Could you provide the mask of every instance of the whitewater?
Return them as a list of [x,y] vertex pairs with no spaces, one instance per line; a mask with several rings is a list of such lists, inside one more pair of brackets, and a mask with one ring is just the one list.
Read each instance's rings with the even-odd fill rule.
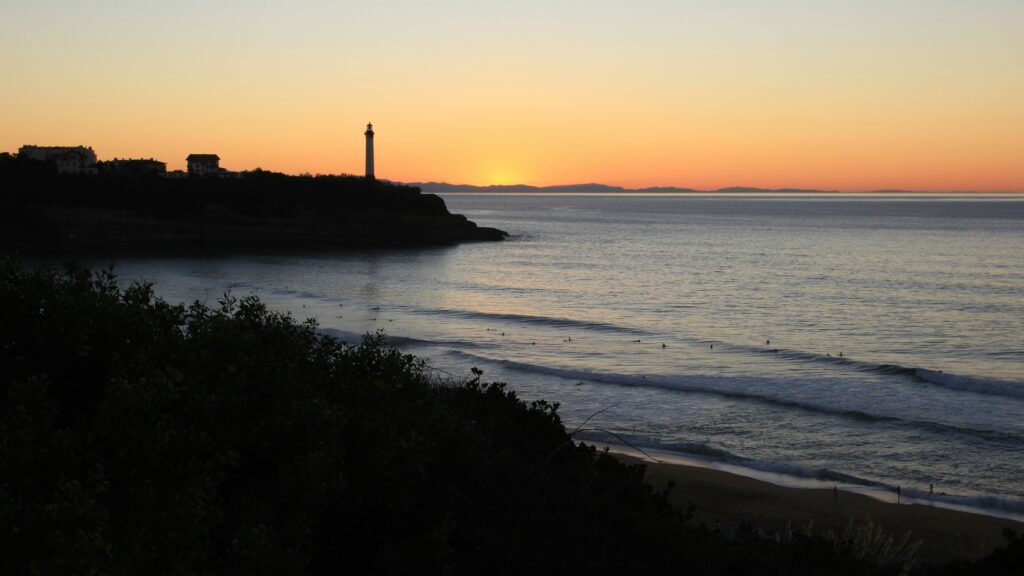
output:
[[1024,196],[1004,195],[546,195],[454,194],[444,196],[450,210],[513,234],[509,241],[443,247],[200,259],[127,259],[112,263],[122,281],[148,280],[167,301],[215,303],[224,293],[259,295],[272,309],[287,311],[299,319],[315,318],[322,332],[354,342],[364,333],[383,330],[401,348],[426,359],[440,377],[468,375],[472,366],[484,370],[484,379],[505,381],[524,398],[559,402],[562,419],[580,440],[628,444],[655,454],[765,475],[774,481],[884,493],[898,486],[912,499],[1024,517]]

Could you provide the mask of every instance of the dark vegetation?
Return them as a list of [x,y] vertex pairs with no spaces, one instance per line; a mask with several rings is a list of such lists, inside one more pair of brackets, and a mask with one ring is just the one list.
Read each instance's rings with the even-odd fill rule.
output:
[[[387,347],[378,334],[352,346],[317,334],[314,326],[268,310],[255,298],[224,297],[218,307],[170,305],[155,298],[146,284],[120,289],[112,275],[71,268],[62,272],[29,270],[9,260],[0,262],[0,550],[4,574],[646,574],[897,574],[899,566],[878,566],[857,558],[845,544],[799,534],[780,542],[747,530],[731,538],[692,523],[642,480],[644,471],[570,439],[553,404],[523,402],[501,384],[483,384],[477,376],[459,385],[437,381],[421,361]],[[979,563],[948,565],[943,574],[1008,573],[1024,559],[1024,538]]]
[[9,252],[63,254],[72,253],[237,251],[360,246],[439,244],[473,240],[500,240],[506,235],[499,230],[478,227],[463,216],[449,213],[442,198],[413,188],[354,176],[292,176],[262,171],[242,173],[235,177],[169,178],[145,174],[60,175],[52,163],[21,159],[8,155],[0,158],[0,246]]

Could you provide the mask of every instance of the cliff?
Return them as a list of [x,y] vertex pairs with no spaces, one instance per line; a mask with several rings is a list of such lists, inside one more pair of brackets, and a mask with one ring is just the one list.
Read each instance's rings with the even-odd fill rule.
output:
[[460,242],[501,240],[508,235],[497,229],[480,227],[460,215],[450,213],[441,197],[423,193],[417,188],[349,176],[295,176],[259,171],[226,178],[168,178],[140,175],[57,175],[42,164],[14,160],[0,164],[0,246],[7,252],[47,254],[124,252],[131,253],[225,252],[447,244]]

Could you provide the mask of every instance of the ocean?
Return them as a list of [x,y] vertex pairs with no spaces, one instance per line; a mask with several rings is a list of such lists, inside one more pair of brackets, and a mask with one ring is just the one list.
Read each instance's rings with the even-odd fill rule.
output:
[[796,195],[792,194],[580,195],[445,194],[449,210],[511,233],[509,241],[443,247],[201,259],[125,259],[112,263],[122,281],[148,280],[167,301],[215,303],[224,293],[259,295],[272,309],[288,311],[298,319],[315,318],[324,332],[354,343],[362,334],[383,330],[402,349],[427,359],[439,377],[465,377],[473,366],[484,370],[483,380],[504,381],[523,398],[554,400],[568,429],[580,440],[630,446],[659,457],[719,467],[796,486],[832,486],[887,497],[899,486],[904,498],[1024,519],[1024,195]]

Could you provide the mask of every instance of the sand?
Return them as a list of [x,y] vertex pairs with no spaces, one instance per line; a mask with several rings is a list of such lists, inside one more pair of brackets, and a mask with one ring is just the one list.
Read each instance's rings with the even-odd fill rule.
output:
[[831,489],[789,488],[719,470],[673,463],[659,463],[623,453],[614,453],[617,458],[630,463],[641,462],[647,465],[647,479],[657,488],[664,488],[670,479],[675,485],[669,497],[678,508],[685,509],[692,503],[697,505],[692,521],[731,532],[743,521],[766,533],[808,529],[820,535],[831,531],[841,535],[849,526],[864,527],[869,521],[892,537],[900,538],[910,531],[912,541],[922,541],[917,556],[922,563],[941,563],[955,558],[975,559],[985,555],[1004,542],[1002,530],[1008,527],[1024,534],[1024,523],[927,505],[890,503],[860,494],[839,491],[836,496]]

